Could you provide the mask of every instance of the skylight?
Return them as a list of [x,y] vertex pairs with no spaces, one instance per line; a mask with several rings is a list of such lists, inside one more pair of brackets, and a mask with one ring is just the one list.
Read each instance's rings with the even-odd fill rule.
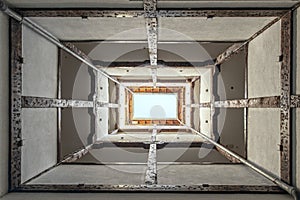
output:
[[139,93],[133,95],[133,118],[134,120],[143,119],[153,119],[157,120],[172,119],[177,119],[178,112],[177,95],[178,94],[173,93],[163,94],[155,93],[157,94],[149,93],[145,93],[143,94]]

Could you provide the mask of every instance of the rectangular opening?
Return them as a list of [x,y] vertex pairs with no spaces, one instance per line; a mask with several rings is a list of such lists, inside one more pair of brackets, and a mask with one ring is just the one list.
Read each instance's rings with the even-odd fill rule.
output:
[[173,93],[164,94],[154,93],[142,93],[144,94],[139,93],[133,95],[133,119],[136,120],[144,119],[145,120],[156,120],[177,119],[178,117],[178,111],[177,94]]

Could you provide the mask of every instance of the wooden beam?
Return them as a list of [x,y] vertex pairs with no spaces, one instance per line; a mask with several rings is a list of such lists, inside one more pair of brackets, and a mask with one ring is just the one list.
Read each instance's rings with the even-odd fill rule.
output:
[[220,108],[278,108],[280,107],[279,102],[280,104],[280,96],[274,96],[270,97],[263,97],[255,98],[243,99],[235,100],[217,101],[215,102],[214,106]]
[[93,101],[74,100],[58,99],[42,97],[24,96],[22,96],[22,108],[67,108],[71,107],[76,108],[89,108],[93,107]]
[[11,75],[10,73],[11,81],[11,94],[10,92],[11,100],[11,106],[10,113],[11,111],[10,124],[11,128],[10,129],[10,179],[9,190],[13,191],[20,186],[21,182],[21,158],[22,136],[22,109],[21,105],[22,87],[23,60],[22,57],[22,25],[15,20],[11,19],[10,24],[10,60],[10,67]]
[[290,104],[291,108],[300,108],[300,96],[298,95],[291,95]]
[[283,192],[278,186],[274,185],[213,185],[208,184],[188,185],[182,185],[178,184],[170,185],[132,185],[128,184],[124,185],[101,185],[93,184],[95,185],[89,184],[72,184],[74,185],[69,184],[65,185],[61,184],[62,185],[54,184],[29,184],[23,185],[17,191],[23,192],[27,191],[34,192],[87,192],[115,191],[147,192],[151,191],[156,192],[162,192],[160,191],[167,192],[250,192],[257,193],[261,192],[276,193],[281,193]]
[[157,148],[156,139],[157,131],[156,127],[154,127],[152,133],[151,138],[151,142],[149,150],[147,166],[147,168],[145,176],[145,184],[150,185],[158,184],[157,183],[157,161],[156,154]]
[[[103,9],[98,9],[44,9],[20,9],[20,13],[25,17],[80,17],[84,18],[89,17],[116,17],[114,18],[123,17],[132,18],[145,16],[145,11],[140,9],[133,10],[123,9]],[[156,11],[158,17],[209,17],[207,18],[216,17],[276,17],[281,16],[288,11],[287,9],[279,10],[266,9],[248,10],[236,10],[212,9],[182,9],[178,10],[172,9],[173,10],[164,9],[160,9]],[[152,14],[150,11],[148,14]]]
[[290,163],[291,155],[290,150],[291,138],[290,131],[291,133],[290,126],[290,91],[291,85],[290,87],[291,71],[291,12],[287,13],[281,20],[281,46],[282,60],[280,70],[281,89],[280,100],[280,134],[281,142],[280,146],[281,152],[280,151],[281,162],[280,166],[281,175],[281,179],[287,183],[291,183],[291,161]]
[[[223,101],[215,101],[214,103],[214,107],[219,108],[279,108],[280,106],[280,96],[274,96],[270,97],[263,97],[244,99],[227,100]],[[207,102],[207,103],[194,104],[190,105],[190,107],[195,108],[199,108],[204,107],[209,108],[211,107],[211,103]]]
[[156,11],[157,4],[156,0],[144,0],[144,9],[145,13],[146,27],[148,43],[148,48],[150,61],[151,69],[151,74],[153,83],[153,87],[156,88],[157,78],[157,52],[158,32],[158,25]]

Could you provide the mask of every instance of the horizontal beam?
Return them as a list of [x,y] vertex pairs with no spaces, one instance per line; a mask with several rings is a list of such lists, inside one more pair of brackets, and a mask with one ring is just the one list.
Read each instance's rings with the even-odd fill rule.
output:
[[97,106],[101,107],[112,108],[119,108],[120,106],[120,104],[112,103],[97,102]]
[[298,95],[291,95],[290,106],[292,108],[300,108],[300,96]]
[[[84,9],[86,10],[80,9],[45,9],[41,10],[33,9],[26,9],[18,11],[25,17],[80,17],[84,18],[91,17],[116,17],[114,18],[123,17],[131,18],[134,17],[151,17],[150,15],[153,14],[154,12],[149,12],[150,16],[145,15],[145,11],[141,9],[134,10],[118,9],[112,10],[114,9]],[[155,12],[156,14],[159,17],[203,17],[207,18],[218,17],[272,17],[281,16],[289,10],[271,10],[267,9],[247,10],[235,10],[213,9],[209,10],[207,9],[203,9],[199,10],[195,9],[188,9],[174,10],[160,9]]]
[[215,101],[214,106],[218,108],[279,108],[280,106],[280,96],[275,96],[271,97],[267,97],[253,98],[245,99],[233,100],[219,101]]
[[[262,97],[245,99],[229,100],[219,101],[215,101],[214,103],[214,107],[219,108],[279,108],[280,106],[280,96],[274,96],[270,97]],[[211,107],[211,103],[210,102],[206,102],[206,103],[195,104],[191,104],[190,107],[193,108],[209,108]],[[185,105],[188,106],[190,105]]]
[[147,184],[141,185],[132,185],[128,184],[116,185],[108,185],[76,184],[72,185],[68,184],[67,185],[59,184],[29,184],[27,185],[22,185],[18,189],[18,191],[23,192],[27,191],[36,192],[67,192],[65,191],[74,192],[80,192],[115,191],[125,191],[142,192],[157,191],[157,192],[161,191],[168,192],[166,191],[173,192],[255,192],[253,193],[260,192],[265,192],[280,193],[284,192],[277,186],[273,185],[212,185],[208,184],[190,185],[145,185]]
[[66,108],[70,107],[77,108],[89,108],[93,107],[93,101],[74,100],[58,99],[42,97],[24,96],[22,96],[22,108]]

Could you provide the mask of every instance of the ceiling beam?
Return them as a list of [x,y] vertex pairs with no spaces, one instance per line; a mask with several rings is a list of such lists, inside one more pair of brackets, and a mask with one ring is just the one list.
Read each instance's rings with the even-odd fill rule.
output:
[[280,162],[281,179],[287,183],[291,183],[291,134],[290,136],[291,130],[291,117],[290,119],[291,113],[290,111],[291,91],[291,36],[292,32],[291,27],[291,18],[292,16],[290,12],[284,16],[281,21],[281,49],[282,59],[280,69],[280,83],[281,87],[280,102],[280,156],[281,164]]
[[[227,100],[221,101],[216,101],[212,104],[216,108],[280,108],[280,96],[272,96],[270,97],[263,97],[244,99]],[[193,108],[210,108],[212,103],[208,102],[204,103],[196,104],[189,105]]]
[[300,108],[300,95],[291,95],[291,97],[290,104],[291,108]]
[[152,131],[151,140],[148,156],[147,168],[145,176],[145,184],[150,185],[158,184],[157,183],[157,160],[156,156],[157,152],[156,140],[157,130],[156,126],[154,126]]
[[69,107],[76,108],[92,108],[93,106],[93,101],[75,100],[58,99],[52,98],[40,97],[26,96],[22,96],[22,108],[71,108]]
[[[281,16],[289,10],[287,9],[272,9],[251,9],[247,10],[247,9],[234,10],[230,9],[179,9],[171,9],[157,9],[156,12],[147,12],[146,16],[151,18],[151,15],[155,14],[160,17],[203,17],[207,18],[218,17],[276,17]],[[41,10],[37,9],[20,9],[20,13],[25,17],[80,17],[84,18],[89,17],[116,17],[114,18],[125,17],[131,18],[140,17],[145,17],[145,10],[137,9],[134,10],[130,9],[103,9],[98,9],[45,9]],[[147,6],[147,8],[151,9],[151,6]]]
[[150,61],[151,69],[151,75],[153,83],[153,87],[156,88],[157,78],[157,52],[158,32],[158,24],[156,12],[157,3],[156,0],[144,0],[144,7],[145,15],[146,27],[148,44],[148,48]]

